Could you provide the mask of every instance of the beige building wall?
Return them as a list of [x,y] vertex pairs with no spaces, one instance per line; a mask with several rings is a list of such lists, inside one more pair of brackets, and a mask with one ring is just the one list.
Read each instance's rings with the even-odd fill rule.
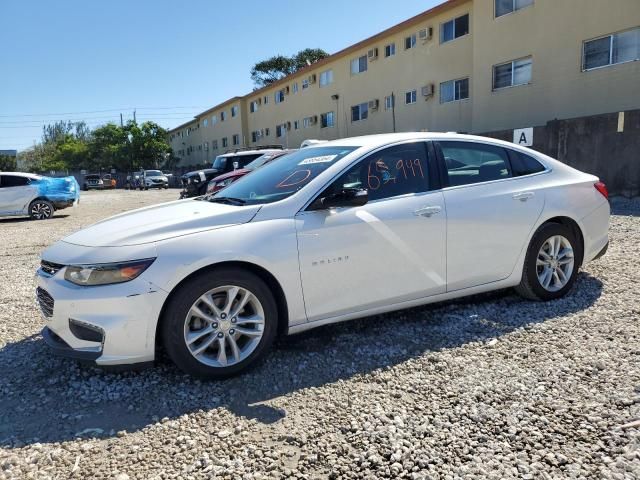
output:
[[[241,148],[245,146],[246,137],[244,133],[246,127],[244,119],[244,109],[245,101],[240,97],[236,97],[201,114],[196,117],[199,120],[201,133],[198,139],[202,144],[202,148],[204,161],[201,163],[210,163],[214,160],[216,156],[235,148]],[[237,112],[235,116],[231,113],[234,108]],[[234,136],[236,136],[237,143],[234,144]],[[226,146],[223,144],[226,138]],[[222,121],[223,113],[225,118]]]
[[[239,134],[247,147],[278,143],[295,149],[306,139],[329,139],[396,131],[452,131],[477,133],[539,125],[556,118],[568,118],[640,108],[640,62],[633,62],[587,71],[582,70],[583,41],[640,26],[640,0],[534,0],[533,5],[495,19],[494,0],[450,0],[438,6],[357,44],[351,46],[270,86],[228,101],[198,116],[199,127],[188,137],[188,142],[210,142],[208,155],[195,155],[208,161],[223,150],[221,138],[227,137],[232,148],[232,135]],[[532,58],[532,78],[529,84],[493,91],[493,66],[528,56]],[[441,84],[446,81],[469,78],[469,98],[441,104]],[[440,37],[443,23],[465,14],[469,14],[469,34],[442,44]],[[368,59],[367,71],[352,75],[350,62],[376,48],[379,54],[375,60]],[[367,120],[351,121],[351,107],[376,100],[379,106],[370,110]],[[333,111],[334,125],[327,128],[321,128],[321,115]],[[211,125],[211,114],[219,115],[221,110],[227,110],[227,122]],[[321,73],[332,70],[333,82],[321,88]],[[416,34],[416,48],[405,49],[405,38]],[[405,104],[405,94],[416,90],[416,104]],[[385,96],[395,96],[395,109],[385,109]],[[424,29],[432,29],[433,37],[420,40],[418,32]],[[395,43],[395,55],[385,58],[385,46]],[[231,118],[230,107],[239,104],[240,117]],[[423,96],[422,88],[433,85],[433,95]],[[275,93],[284,90],[284,101],[276,103]],[[303,82],[313,76],[316,80],[304,90]],[[317,122],[305,126],[305,118],[317,118]],[[211,149],[212,140],[218,140],[218,151]],[[251,112],[251,102],[258,102],[257,111]],[[288,127],[277,136],[278,125]],[[203,119],[209,117],[209,126],[203,126]],[[252,138],[252,132],[260,132],[259,138]]]
[[[472,88],[473,116],[473,131],[480,132],[540,125],[556,118],[568,118],[640,108],[640,62],[620,64],[586,72],[582,71],[582,50],[584,41],[630,28],[640,26],[640,0],[536,0],[532,6],[498,18],[494,18],[494,0],[475,0],[472,31],[478,32],[473,45],[474,66]],[[492,65],[532,55],[533,60],[531,84],[492,91]]]

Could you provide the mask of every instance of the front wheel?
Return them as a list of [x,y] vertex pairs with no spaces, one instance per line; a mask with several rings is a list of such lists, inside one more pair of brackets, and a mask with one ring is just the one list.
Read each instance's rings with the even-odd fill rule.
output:
[[54,213],[54,207],[49,201],[45,200],[34,200],[29,207],[29,215],[31,219],[38,220],[43,220],[48,219],[52,217]]
[[519,294],[527,299],[547,301],[563,297],[567,294],[576,281],[579,268],[578,258],[581,258],[580,246],[571,229],[561,224],[549,223],[544,225],[535,233],[530,244],[525,261],[521,283],[516,289]]
[[273,295],[267,285],[258,277],[244,270],[224,268],[205,273],[187,281],[173,297],[162,319],[162,335],[165,348],[169,356],[180,369],[191,375],[209,379],[218,379],[233,376],[253,365],[267,352],[277,333],[277,308]]

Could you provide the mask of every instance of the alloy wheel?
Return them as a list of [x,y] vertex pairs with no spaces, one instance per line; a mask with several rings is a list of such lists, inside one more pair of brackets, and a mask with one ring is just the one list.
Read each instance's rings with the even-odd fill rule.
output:
[[40,220],[47,219],[51,217],[53,213],[52,209],[50,205],[46,203],[41,203],[39,202],[32,205],[31,211],[31,215],[36,219]]
[[198,298],[190,308],[185,319],[184,330],[184,341],[192,356],[205,365],[215,367],[228,367],[243,361],[253,353],[261,341],[264,332],[265,316],[263,307],[257,297],[247,289],[237,286],[222,286],[211,290]]
[[540,284],[544,289],[550,292],[556,292],[564,288],[570,281],[575,265],[574,251],[569,240],[561,235],[556,235],[547,239],[543,244],[538,253],[536,264],[537,277]]

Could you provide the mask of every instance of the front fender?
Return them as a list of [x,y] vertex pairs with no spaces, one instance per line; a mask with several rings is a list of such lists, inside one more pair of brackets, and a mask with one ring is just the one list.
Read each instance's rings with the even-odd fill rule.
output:
[[284,293],[288,309],[289,325],[301,324],[307,321],[304,305],[299,270],[296,232],[293,219],[278,219],[253,222],[171,239],[156,243],[158,258],[144,276],[167,292],[172,292],[184,279],[201,270],[224,262],[242,262],[251,264],[266,270],[278,281]]

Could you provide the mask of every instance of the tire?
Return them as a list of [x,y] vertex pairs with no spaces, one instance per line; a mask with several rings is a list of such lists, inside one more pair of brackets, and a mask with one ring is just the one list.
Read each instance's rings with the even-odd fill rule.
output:
[[55,209],[51,202],[45,200],[39,199],[35,199],[29,206],[29,210],[28,210],[30,218],[34,220],[45,220],[50,218],[54,215]]
[[[235,268],[220,268],[197,276],[189,280],[173,295],[162,317],[161,331],[164,347],[171,360],[185,373],[205,379],[222,379],[236,375],[255,365],[268,351],[276,336],[278,319],[276,302],[270,289],[260,278],[249,272]],[[230,316],[247,290],[252,296],[246,306],[234,317]],[[213,294],[208,300],[213,300],[218,309],[218,315],[201,300],[207,294]],[[236,287],[240,290],[229,310],[230,287]],[[192,306],[197,306],[208,320],[193,313]],[[190,348],[187,344],[188,333],[194,338]],[[258,318],[262,318],[262,325],[258,324]],[[238,333],[240,329],[250,334]],[[220,354],[223,345],[224,355]],[[228,315],[224,314],[225,305]]]
[[[521,296],[527,299],[539,301],[549,301],[563,297],[569,292],[575,283],[579,269],[582,256],[582,248],[571,229],[565,225],[554,223],[547,223],[540,227],[531,240],[527,253],[524,265],[521,283],[516,288],[516,292]],[[552,243],[556,243],[556,252],[549,248]],[[544,285],[548,280],[548,286]]]

